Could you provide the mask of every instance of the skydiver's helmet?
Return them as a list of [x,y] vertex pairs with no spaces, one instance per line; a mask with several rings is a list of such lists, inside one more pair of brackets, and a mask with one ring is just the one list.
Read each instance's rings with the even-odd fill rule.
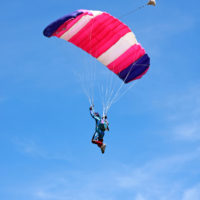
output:
[[95,116],[100,117],[99,113],[97,112],[94,113]]
[[105,115],[101,118],[107,120],[107,116]]

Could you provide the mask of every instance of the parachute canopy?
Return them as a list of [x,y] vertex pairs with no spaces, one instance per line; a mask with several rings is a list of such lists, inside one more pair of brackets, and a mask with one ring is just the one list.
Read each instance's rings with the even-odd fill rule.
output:
[[[134,34],[127,25],[124,24],[120,21],[106,12],[89,10],[82,10],[82,9],[71,13],[53,22],[44,29],[43,34],[47,37],[55,36],[62,39],[72,43],[78,47],[82,49],[94,57],[123,80],[124,83],[128,83],[132,81],[140,78],[148,71],[150,64],[150,59],[140,44],[138,43]],[[151,0],[149,3],[151,4],[156,1]]]

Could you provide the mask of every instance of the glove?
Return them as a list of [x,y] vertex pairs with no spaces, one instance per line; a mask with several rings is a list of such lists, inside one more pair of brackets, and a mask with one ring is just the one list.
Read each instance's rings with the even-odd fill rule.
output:
[[89,110],[92,110],[93,108],[94,107],[90,106]]

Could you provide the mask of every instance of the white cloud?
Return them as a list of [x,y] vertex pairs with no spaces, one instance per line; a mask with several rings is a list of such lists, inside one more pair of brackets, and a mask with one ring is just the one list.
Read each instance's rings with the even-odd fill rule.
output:
[[[167,18],[156,19],[151,23],[149,23],[144,26],[143,22],[140,28],[138,28],[137,35],[139,42],[141,37],[142,39],[142,43],[145,44],[145,49],[149,49],[149,51],[154,59],[162,55],[163,44],[166,44],[163,46],[167,47],[169,43],[169,39],[185,34],[189,31],[192,31],[198,25],[197,21],[195,17],[186,13],[183,14],[182,11],[172,10],[170,10],[170,16],[169,14]],[[169,51],[167,55],[169,56],[171,52]],[[170,42],[170,45],[172,45],[172,42]],[[172,51],[174,54],[173,50]]]
[[177,93],[171,96],[167,99],[166,106],[174,112],[171,112],[172,117],[173,115],[175,116],[174,119],[186,118],[188,119],[195,118],[195,117],[200,119],[200,86],[198,83],[195,87],[193,84],[190,88],[184,88],[184,90],[180,92],[177,91]]
[[185,140],[189,141],[193,141],[200,140],[200,86],[198,83],[197,85],[193,85],[189,88],[185,88],[184,91],[177,91],[176,94],[170,95],[166,101],[167,102],[163,102],[163,106],[165,109],[165,113],[167,117],[167,119],[168,127],[172,127],[167,131],[172,133],[175,139]]
[[139,192],[139,196],[137,198],[160,200],[176,199],[176,197],[181,195],[184,185],[184,180],[176,180],[176,176],[182,172],[187,164],[195,160],[197,162],[200,156],[200,152],[198,148],[196,151],[186,154],[175,155],[173,156],[151,161],[139,168],[127,169],[127,173],[124,171],[122,175],[118,175],[117,179],[117,183],[121,189],[131,190],[135,192]]
[[15,138],[13,141],[13,142],[17,147],[20,152],[32,157],[38,157],[43,159],[52,160],[61,160],[70,161],[72,160],[72,156],[70,155],[64,155],[60,153],[56,152],[50,152],[46,151],[43,147],[39,146],[34,140],[27,139],[23,139]]
[[198,184],[193,187],[186,190],[185,190],[182,200],[199,200],[200,198],[200,184]]
[[187,140],[193,141],[200,140],[200,121],[195,121],[197,122],[191,122],[187,124],[183,124],[175,126],[173,132],[174,133],[176,138],[178,139]]
[[[187,165],[193,161],[198,162],[200,157],[200,150],[198,149],[195,151],[187,154],[183,154],[152,160],[142,165],[137,167],[130,164],[126,165],[118,163],[115,168],[107,166],[103,170],[99,171],[94,170],[90,171],[85,170],[81,171],[76,170],[70,171],[64,171],[53,173],[48,173],[35,183],[29,184],[29,196],[33,196],[39,200],[47,199],[65,200],[63,199],[71,200],[75,200],[79,199],[84,200],[118,200],[122,197],[127,200],[160,200],[179,199],[184,198],[181,200],[196,200],[195,198],[199,196],[198,190],[200,186],[188,189],[184,189],[186,184],[188,188],[188,178],[190,178],[191,173],[184,173],[184,177],[180,178],[177,174],[182,174],[183,171],[187,170]],[[190,165],[190,171],[192,171],[192,167]],[[196,197],[193,199],[188,199],[191,197]]]
[[138,194],[135,199],[136,200],[146,200],[146,198],[145,198],[140,194]]

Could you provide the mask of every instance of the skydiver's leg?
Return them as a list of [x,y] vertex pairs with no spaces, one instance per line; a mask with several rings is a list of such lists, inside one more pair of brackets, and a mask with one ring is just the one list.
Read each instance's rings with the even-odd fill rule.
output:
[[103,144],[103,142],[104,132],[100,130],[98,132],[98,137],[97,141],[98,139],[97,143],[98,141],[97,145],[101,148]]
[[101,147],[103,143],[103,139],[99,139],[98,133],[96,132],[95,132],[92,138],[92,141],[90,141],[94,144],[96,144],[100,147]]
[[93,135],[91,142],[93,143],[94,140],[97,140],[98,134],[97,136],[97,132],[96,131]]
[[98,146],[101,148],[101,152],[104,153],[105,152],[106,144],[103,143],[103,139],[105,134],[104,131],[100,131],[99,134],[98,140],[101,142],[101,146]]
[[103,144],[103,139],[99,139],[97,142],[99,143],[97,144],[101,149],[101,147]]
[[94,140],[92,142],[93,144],[97,144],[99,146],[97,147],[101,147],[103,143],[102,141]]
[[104,135],[105,135],[104,131],[99,131],[98,134],[98,139],[103,141]]

